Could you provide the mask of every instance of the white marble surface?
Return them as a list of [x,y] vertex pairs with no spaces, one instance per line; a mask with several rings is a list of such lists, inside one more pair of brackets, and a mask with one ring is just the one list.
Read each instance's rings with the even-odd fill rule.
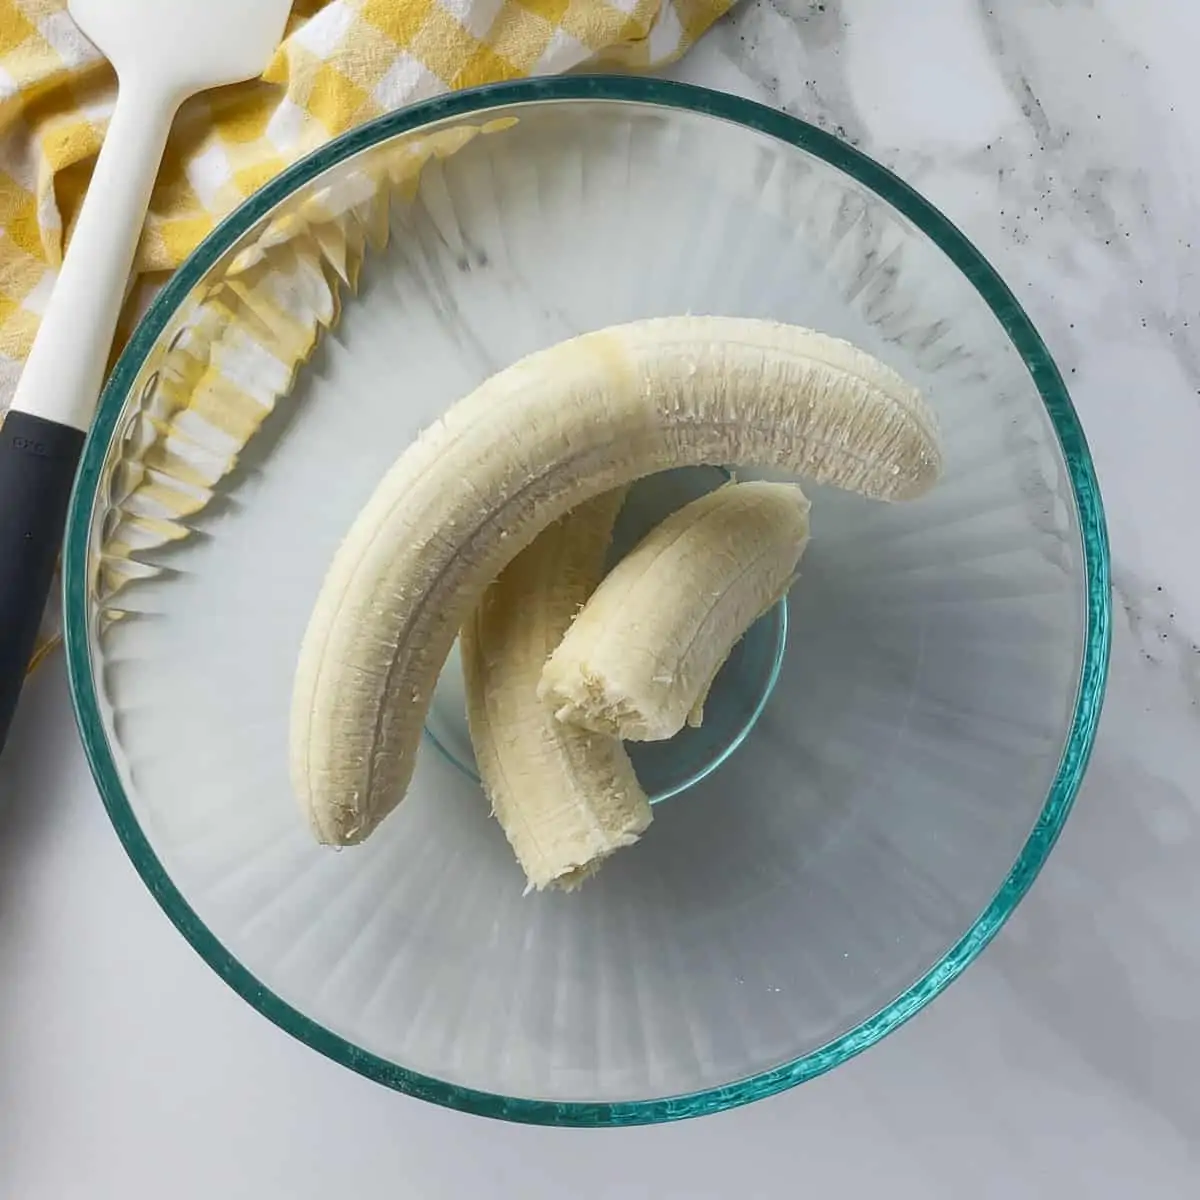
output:
[[834,1074],[752,1108],[678,1126],[600,1133],[527,1129],[470,1119],[388,1093],[309,1052],[250,1011],[180,940],[136,877],[107,824],[73,733],[60,662],[29,688],[0,781],[0,1196],[24,1200],[124,1197],[406,1197],[517,1196],[757,1198],[801,1188],[821,1196],[955,1197],[1194,1197],[1200,1177],[1200,571],[1191,529],[1200,491],[1200,313],[1200,90],[1194,65],[1200,10],[1193,0],[825,0],[749,0],[676,70],[679,77],[756,97],[838,131],[923,190],[961,225],[1015,287],[1067,374],[1100,469],[1114,547],[1117,612],[1111,693],[1090,775],[1060,845],[1029,898],[980,962],[910,1025]]

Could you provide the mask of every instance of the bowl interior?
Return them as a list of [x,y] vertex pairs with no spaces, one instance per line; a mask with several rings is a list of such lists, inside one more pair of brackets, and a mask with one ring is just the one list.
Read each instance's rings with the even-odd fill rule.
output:
[[[90,461],[94,492],[77,502],[70,555],[91,582],[71,594],[75,688],[107,798],[148,870],[162,870],[211,954],[231,956],[245,991],[295,1018],[291,1027],[345,1061],[438,1100],[553,1119],[670,1115],[663,1098],[704,1094],[709,1108],[811,1073],[870,1041],[865,1031],[978,927],[1042,816],[1071,736],[1080,750],[1077,702],[1088,634],[1087,562],[1071,475],[1035,379],[994,310],[947,252],[878,193],[815,152],[705,111],[583,96],[569,101],[496,105],[442,120],[438,132],[487,127],[408,175],[394,169],[430,131],[366,134],[361,151],[309,175],[160,312],[131,354]],[[288,786],[287,731],[293,667],[310,609],[334,549],[387,467],[425,425],[491,373],[534,349],[609,323],[688,312],[778,318],[850,338],[921,385],[942,422],[946,477],[925,500],[893,507],[813,486],[813,540],[790,598],[790,631],[777,685],[749,737],[716,771],[663,806],[645,838],[576,895],[523,895],[523,880],[475,782],[427,745],[408,798],[365,845],[338,854],[314,844]],[[218,367],[264,393],[287,391],[219,483],[201,488],[187,472],[242,439],[201,413],[164,453],[138,436],[212,297],[258,254],[317,253],[325,266],[347,251],[300,219],[316,205],[372,204],[372,190],[391,193],[388,247],[365,250],[356,294],[285,390],[254,348],[280,336],[253,295]],[[197,489],[193,514],[176,522],[160,488]],[[154,536],[155,521],[188,536]]]
[[[705,696],[703,725],[685,728],[666,742],[629,742],[626,748],[639,781],[654,806],[688,791],[722,765],[740,747],[764,711],[780,674],[787,643],[788,604],[785,597],[754,622],[730,653]],[[663,471],[634,482],[615,522],[606,565],[610,569],[660,522],[683,506],[731,481],[731,473],[724,468],[706,466]],[[477,784],[479,776],[466,715],[466,691],[457,642],[436,686],[425,724],[426,736],[448,760]]]

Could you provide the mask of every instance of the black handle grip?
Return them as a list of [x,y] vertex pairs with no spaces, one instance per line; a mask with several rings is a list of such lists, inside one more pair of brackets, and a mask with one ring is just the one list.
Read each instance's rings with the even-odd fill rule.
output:
[[0,753],[4,746],[32,653],[57,563],[69,500],[85,436],[78,429],[21,412],[9,412],[0,426]]

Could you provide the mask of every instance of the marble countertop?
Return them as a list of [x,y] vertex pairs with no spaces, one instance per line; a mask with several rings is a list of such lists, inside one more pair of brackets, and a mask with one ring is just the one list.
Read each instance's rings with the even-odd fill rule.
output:
[[175,1198],[275,1196],[544,1197],[767,1198],[799,1184],[820,1195],[913,1198],[1193,1197],[1200,1171],[1200,577],[1191,522],[1200,502],[1200,476],[1188,470],[1200,449],[1200,92],[1194,61],[1200,10],[1191,0],[892,0],[747,0],[679,65],[674,76],[760,99],[832,130],[890,166],[945,210],[1001,270],[1043,333],[1068,379],[1098,465],[1113,541],[1116,618],[1111,689],[1091,770],[1062,840],[1030,895],[984,956],[940,999],[892,1037],[841,1069],[781,1097],[700,1122],[603,1134],[516,1128],[448,1113],[389,1093],[308,1051],[250,1011],[184,945],[140,883],[108,827],[74,736],[60,661],[29,688],[0,780],[0,1195],[29,1200],[170,1195]]

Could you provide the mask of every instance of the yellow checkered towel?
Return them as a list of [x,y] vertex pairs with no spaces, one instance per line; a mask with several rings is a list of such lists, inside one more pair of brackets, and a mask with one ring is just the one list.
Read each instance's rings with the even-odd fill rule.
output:
[[[285,39],[260,80],[200,95],[184,105],[174,126],[136,258],[134,282],[118,334],[118,344],[161,283],[223,216],[281,169],[332,137],[374,116],[445,91],[490,82],[588,67],[647,70],[678,58],[735,0],[295,0]],[[0,420],[9,401],[51,289],[114,104],[117,83],[110,68],[72,23],[64,0],[0,0]],[[41,651],[52,643],[56,619],[51,613]],[[210,372],[220,357],[210,350]]]
[[[136,261],[137,277],[151,286],[178,265],[219,219],[287,164],[365,119],[447,90],[537,74],[561,73],[586,64],[645,69],[676,59],[732,2],[725,0],[296,0],[286,38],[261,80],[201,95],[184,106],[174,128]],[[113,72],[75,27],[62,0],[0,0],[0,391],[0,412],[6,407],[37,326],[106,128],[116,94]]]

